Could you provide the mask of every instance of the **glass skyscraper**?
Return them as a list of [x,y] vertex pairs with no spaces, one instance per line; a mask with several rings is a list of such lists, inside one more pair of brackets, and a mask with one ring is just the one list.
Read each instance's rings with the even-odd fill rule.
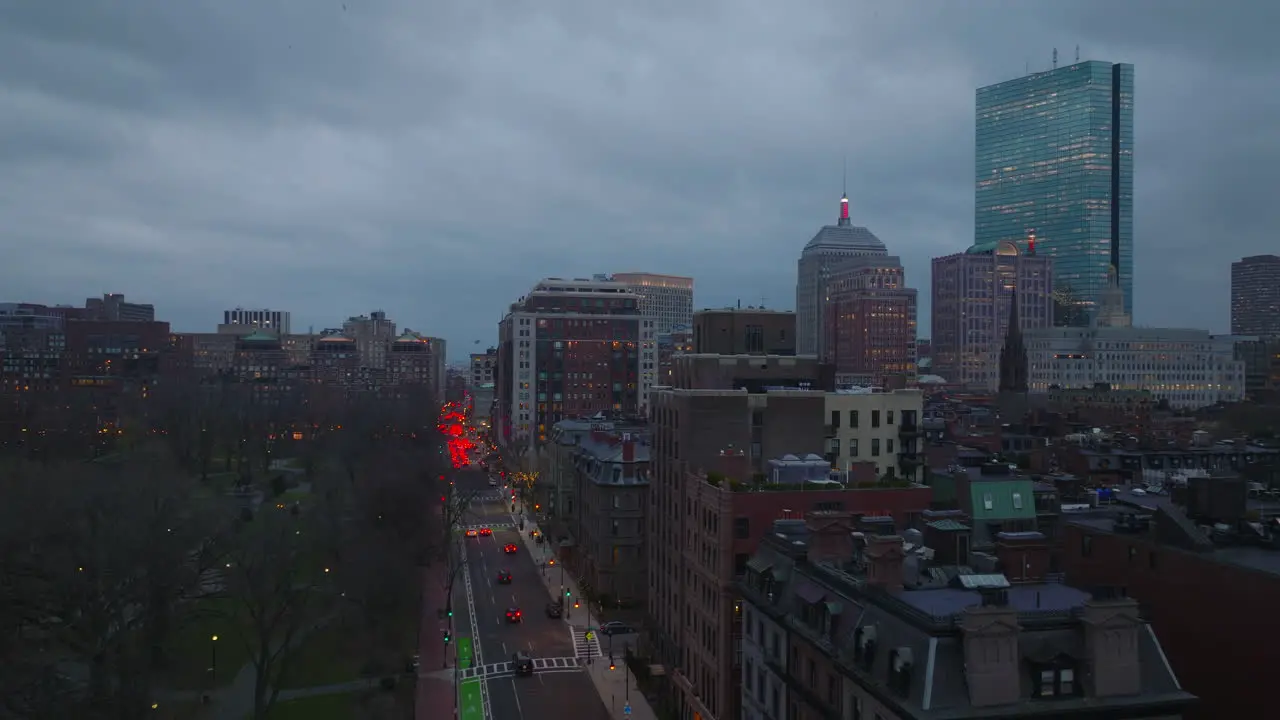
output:
[[1132,313],[1133,65],[1088,60],[981,88],[976,92],[976,188],[975,245],[993,247],[1002,240],[1014,241],[1021,250],[1052,257],[1055,293],[1055,325],[1084,326],[1092,320],[1107,288],[1110,268],[1114,265],[1127,310]]

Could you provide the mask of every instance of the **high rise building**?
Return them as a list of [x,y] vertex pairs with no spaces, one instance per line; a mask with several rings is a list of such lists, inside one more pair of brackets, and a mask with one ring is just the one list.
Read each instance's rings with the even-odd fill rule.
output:
[[86,298],[84,319],[89,319],[101,321],[150,323],[155,321],[155,309],[153,304],[148,304],[126,302],[123,294],[117,293],[104,294],[102,298]]
[[1126,308],[1132,309],[1133,253],[1133,65],[1086,61],[980,88],[976,92],[975,242],[981,246],[1009,240],[1025,250],[1028,237],[1035,236],[1040,253],[1053,260],[1056,325],[1082,327],[1090,325],[1112,266],[1116,268]]
[[1273,255],[1258,255],[1244,258],[1232,264],[1231,277],[1231,333],[1238,335],[1251,335],[1267,337],[1280,337],[1280,257]]
[[640,314],[639,297],[625,284],[610,280],[548,278],[537,283],[529,293],[513,304],[499,325],[498,371],[495,375],[497,438],[520,456],[547,440],[551,427],[560,420],[603,412],[612,415],[639,415],[647,411],[649,390],[657,376],[656,320]]
[[917,291],[905,286],[905,273],[898,256],[876,255],[852,258],[829,270],[822,306],[824,321],[821,357],[835,368],[837,385],[889,385],[896,377],[904,384],[916,375]]
[[265,309],[249,309],[238,308],[224,311],[223,326],[245,326],[266,331],[280,336],[291,334],[291,312]]
[[1034,243],[1029,243],[1025,252],[1010,240],[972,246],[967,252],[932,259],[931,373],[945,378],[948,382],[986,391],[998,389],[999,350],[1008,330],[1012,299],[1016,290],[1021,331],[1049,327],[1053,324],[1053,284],[1051,259],[1036,253]]
[[663,335],[689,328],[692,322],[693,306],[694,278],[687,277],[636,272],[614,274],[612,279],[628,286],[639,298],[639,309],[642,314],[653,318],[656,322],[657,333]]
[[798,261],[798,276],[796,290],[796,353],[802,355],[821,355],[823,350],[823,304],[830,272],[842,262],[854,257],[866,255],[888,255],[884,243],[866,228],[852,225],[849,215],[848,199],[846,195],[841,198],[838,224],[823,226],[804,248]]

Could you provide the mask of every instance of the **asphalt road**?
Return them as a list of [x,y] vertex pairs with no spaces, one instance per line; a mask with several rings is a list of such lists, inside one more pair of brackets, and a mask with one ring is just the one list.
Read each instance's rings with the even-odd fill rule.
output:
[[[478,494],[462,524],[493,527],[493,536],[465,538],[478,635],[484,664],[510,661],[514,653],[521,650],[534,658],[571,658],[575,656],[571,628],[562,620],[547,617],[545,609],[551,598],[539,575],[542,571],[521,542],[512,521],[509,502],[488,485],[488,475],[475,471],[458,472],[457,489]],[[487,681],[492,720],[559,720],[572,707],[572,717],[588,720],[608,718],[608,712],[585,672],[538,672],[531,677],[500,677]],[[523,622],[509,623],[505,612],[513,607],[522,610]],[[511,572],[512,584],[498,584],[499,571]],[[503,552],[508,543],[519,547],[514,555]]]

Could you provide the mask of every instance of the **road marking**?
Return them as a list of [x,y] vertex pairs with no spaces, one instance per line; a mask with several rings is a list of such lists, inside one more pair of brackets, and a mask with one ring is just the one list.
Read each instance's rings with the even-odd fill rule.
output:
[[[469,618],[473,636],[472,640],[473,662],[477,665],[483,665],[482,649],[475,606],[473,588],[471,578],[470,566],[467,560],[467,550],[465,542],[459,541],[459,548],[464,571],[465,587]],[[481,715],[473,720],[489,720],[492,716],[487,684],[480,683],[479,692],[481,703]]]
[[515,680],[514,676],[511,680],[512,684],[512,688],[513,696],[515,700],[518,712],[521,718],[523,718],[523,713],[522,708],[519,701],[519,694],[516,689],[515,684]]

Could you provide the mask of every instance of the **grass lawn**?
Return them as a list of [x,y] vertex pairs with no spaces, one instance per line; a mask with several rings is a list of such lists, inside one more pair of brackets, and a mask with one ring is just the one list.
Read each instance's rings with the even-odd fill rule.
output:
[[[199,601],[193,609],[201,611],[189,618],[175,631],[168,648],[170,660],[167,672],[170,687],[182,690],[199,690],[207,688],[212,684],[223,686],[230,682],[247,661],[247,652],[241,639],[239,622],[236,617],[237,603],[230,599],[217,598]],[[209,670],[215,658],[216,651],[216,678]],[[211,639],[215,635],[219,636],[216,642]]]
[[[310,633],[300,644],[292,657],[289,671],[281,680],[281,687],[285,689],[303,688],[347,682],[360,679],[368,658],[368,648],[362,644],[363,628],[353,624],[335,624]],[[393,666],[384,668],[379,674],[398,674],[403,671],[402,663],[417,652],[417,613],[410,613],[398,624],[405,629],[396,636],[403,638],[401,646],[382,656]]]
[[351,720],[355,715],[359,694],[354,693],[321,695],[280,702],[275,705],[267,716],[271,720]]

